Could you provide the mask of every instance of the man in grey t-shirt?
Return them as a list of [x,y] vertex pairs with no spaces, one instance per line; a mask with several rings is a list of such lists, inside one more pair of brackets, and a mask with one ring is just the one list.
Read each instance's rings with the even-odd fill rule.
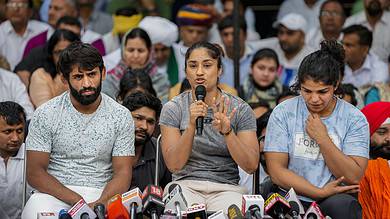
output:
[[37,212],[58,212],[62,209],[67,209],[82,198],[92,207],[97,203],[106,204],[109,199],[116,194],[125,192],[129,188],[131,180],[131,165],[134,154],[134,123],[128,110],[107,96],[100,93],[102,81],[105,77],[105,70],[102,59],[98,51],[88,44],[74,42],[61,53],[58,64],[59,69],[71,90],[51,100],[37,109],[30,124],[30,131],[26,141],[28,166],[27,171],[28,183],[40,192],[32,195],[23,212],[22,218],[36,218]]

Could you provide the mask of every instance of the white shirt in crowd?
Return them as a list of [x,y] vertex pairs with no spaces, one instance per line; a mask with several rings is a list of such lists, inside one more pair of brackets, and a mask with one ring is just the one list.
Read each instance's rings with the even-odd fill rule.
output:
[[10,65],[12,70],[22,59],[25,47],[28,41],[33,37],[49,29],[51,30],[51,27],[47,24],[39,21],[33,20],[28,21],[27,27],[23,36],[18,35],[15,31],[10,21],[8,20],[0,24],[0,54],[6,58]]
[[28,120],[31,118],[34,111],[34,108],[31,102],[29,97],[25,86],[18,76],[15,73],[7,71],[7,70],[0,68],[0,102],[5,101],[12,101],[17,103],[21,105],[24,109],[26,113],[27,119]]
[[388,58],[390,54],[390,12],[385,11],[382,16],[380,20],[376,23],[375,27],[371,27],[367,20],[366,15],[364,11],[356,14],[348,18],[345,23],[343,27],[347,27],[354,24],[358,24],[362,25],[366,27],[373,32],[373,40],[372,45],[370,51],[376,54],[382,61],[387,62]]
[[359,88],[366,85],[371,85],[377,82],[387,82],[389,78],[389,74],[388,69],[386,64],[382,61],[374,54],[368,54],[362,66],[358,69],[354,71],[346,64],[345,67],[345,72],[344,76],[343,83],[350,83]]
[[11,219],[20,218],[22,210],[23,202],[23,193],[24,189],[23,186],[24,164],[24,144],[23,144],[15,157],[9,157],[6,166],[4,160],[1,156],[0,159],[0,215],[2,219]]
[[325,0],[318,0],[314,5],[312,8],[309,8],[304,1],[305,0],[285,0],[280,7],[277,17],[277,20],[279,20],[286,15],[290,13],[295,13],[300,14],[304,17],[307,22],[307,30],[313,28],[318,27],[319,25],[319,14],[320,8],[322,4]]

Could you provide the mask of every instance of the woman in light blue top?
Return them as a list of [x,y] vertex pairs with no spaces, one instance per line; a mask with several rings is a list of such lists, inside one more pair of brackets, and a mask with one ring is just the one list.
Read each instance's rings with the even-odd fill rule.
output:
[[279,186],[281,191],[288,190],[293,187],[305,208],[309,207],[311,201],[315,201],[319,204],[323,213],[333,218],[361,218],[361,208],[356,198],[350,195],[359,191],[359,182],[364,173],[367,163],[369,152],[369,131],[368,124],[364,116],[357,108],[335,96],[335,92],[340,84],[340,74],[344,65],[344,51],[341,45],[336,41],[322,41],[321,49],[305,57],[299,67],[297,81],[294,87],[301,95],[283,102],[276,107],[270,117],[268,124],[264,150],[269,174],[273,182]]

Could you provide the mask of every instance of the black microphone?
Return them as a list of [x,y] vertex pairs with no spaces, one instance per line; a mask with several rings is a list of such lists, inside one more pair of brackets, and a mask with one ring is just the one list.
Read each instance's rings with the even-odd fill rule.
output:
[[289,203],[291,207],[290,212],[288,214],[294,219],[299,219],[299,211],[300,211],[298,203],[294,201],[289,201]]
[[260,206],[255,205],[251,205],[248,209],[249,213],[250,211],[251,216],[257,219],[262,219],[263,217],[261,215],[261,211],[259,207]]
[[97,218],[98,219],[105,219],[105,207],[102,203],[99,203],[95,204],[94,209],[95,214],[96,212]]
[[[205,86],[201,85],[198,85],[195,90],[195,95],[197,100],[201,100],[204,101],[205,99],[206,94],[206,90]],[[202,135],[203,129],[203,116],[201,116],[196,119],[196,127],[197,135]]]
[[273,218],[284,219],[286,214],[288,213],[291,207],[285,198],[281,196],[281,195],[277,193],[273,193],[273,194],[269,196],[269,197],[266,201],[264,207],[265,205],[265,212],[270,216]]
[[228,218],[231,219],[243,219],[243,217],[241,213],[241,211],[240,211],[238,206],[234,204],[233,204],[228,207]]
[[72,219],[72,218],[69,214],[65,209],[62,209],[59,213],[59,217],[57,218],[62,219]]
[[152,219],[156,219],[163,213],[164,207],[164,202],[162,202],[163,191],[162,188],[154,185],[148,185],[144,190],[142,196],[142,203],[144,208],[142,213]]
[[90,218],[88,213],[85,212],[81,214],[80,219],[92,219]]

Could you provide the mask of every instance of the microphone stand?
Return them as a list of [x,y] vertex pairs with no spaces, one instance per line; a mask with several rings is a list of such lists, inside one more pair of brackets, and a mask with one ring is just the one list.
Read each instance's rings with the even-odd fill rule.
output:
[[160,144],[161,134],[157,137],[156,146],[156,152],[155,156],[156,154],[155,163],[155,174],[154,185],[159,186],[159,182],[158,178],[159,174],[159,152]]

